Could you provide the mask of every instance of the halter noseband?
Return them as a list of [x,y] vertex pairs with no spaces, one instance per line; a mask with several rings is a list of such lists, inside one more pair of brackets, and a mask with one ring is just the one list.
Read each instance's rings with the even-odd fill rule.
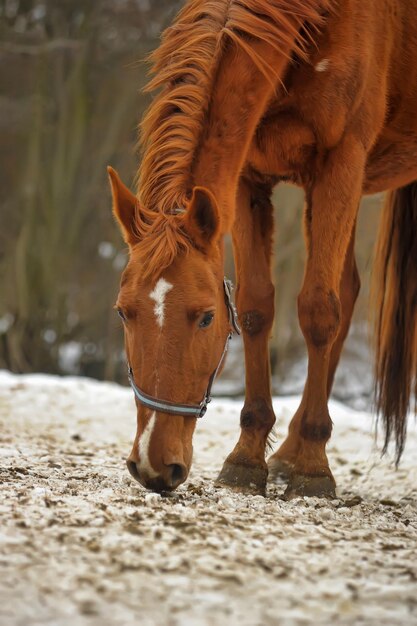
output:
[[135,384],[133,376],[133,370],[128,362],[128,378],[131,386],[138,401],[144,406],[156,411],[173,415],[188,416],[198,418],[202,418],[205,414],[207,410],[207,406],[211,401],[211,390],[215,379],[222,364],[228,349],[229,342],[234,332],[240,334],[240,328],[238,323],[236,310],[232,301],[232,283],[225,278],[223,282],[225,301],[228,311],[230,328],[220,360],[216,368],[210,377],[207,389],[201,403],[197,405],[179,404],[153,397],[145,393]]

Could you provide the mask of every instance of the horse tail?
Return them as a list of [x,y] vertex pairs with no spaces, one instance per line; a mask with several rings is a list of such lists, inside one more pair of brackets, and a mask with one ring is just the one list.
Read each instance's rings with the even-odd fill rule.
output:
[[384,454],[392,437],[395,436],[396,450],[396,461],[398,465],[404,448],[407,428],[407,417],[412,402],[416,409],[417,391],[417,181],[405,187],[389,193],[383,213],[376,253],[376,261],[374,274],[376,325],[376,375],[375,394],[377,411],[383,422],[385,431]]

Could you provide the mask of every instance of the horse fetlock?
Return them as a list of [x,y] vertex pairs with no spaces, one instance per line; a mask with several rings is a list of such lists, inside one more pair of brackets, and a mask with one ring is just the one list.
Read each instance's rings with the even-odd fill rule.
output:
[[261,398],[246,403],[241,412],[240,423],[242,430],[259,431],[260,433],[268,435],[275,423],[276,419],[271,404]]
[[315,421],[313,420],[303,419],[300,426],[300,436],[304,439],[308,441],[317,442],[326,442],[330,439],[332,431],[332,423],[329,417],[327,420]]

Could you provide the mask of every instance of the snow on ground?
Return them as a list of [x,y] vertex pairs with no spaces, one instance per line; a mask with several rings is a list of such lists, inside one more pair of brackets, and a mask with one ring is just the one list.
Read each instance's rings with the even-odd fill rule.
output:
[[[214,478],[237,439],[240,402],[216,400],[199,425],[195,437],[195,460],[189,480],[173,496],[163,497],[145,491],[129,477],[124,461],[134,437],[136,412],[129,388],[79,379],[0,374],[0,623],[5,626],[117,626],[192,626],[231,625],[248,626],[417,624],[417,429],[411,419],[407,448],[398,472],[389,458],[381,459],[374,443],[372,417],[335,403],[330,407],[335,424],[329,455],[339,489],[339,499],[331,502],[315,499],[280,500],[285,484],[270,485],[267,498],[239,495],[213,487]],[[298,399],[286,398],[275,401],[280,441]]]

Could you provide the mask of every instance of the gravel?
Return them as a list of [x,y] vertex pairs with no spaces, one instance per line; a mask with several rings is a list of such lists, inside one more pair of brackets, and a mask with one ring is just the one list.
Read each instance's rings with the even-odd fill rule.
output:
[[[267,497],[239,495],[212,485],[226,455],[230,452],[237,438],[240,403],[227,400],[214,402],[195,434],[195,460],[188,482],[170,496],[147,492],[129,478],[124,462],[135,433],[135,409],[130,389],[81,379],[40,376],[15,376],[4,372],[0,374],[0,620],[1,626],[69,626],[88,625],[193,626],[226,625],[252,626],[321,624],[336,625],[417,625],[417,428],[411,419],[407,447],[400,469],[396,471],[390,455],[382,459],[375,443],[372,417],[333,402],[330,408],[335,425],[329,455],[339,489],[337,500],[301,499],[282,501],[285,484],[270,484]],[[298,400],[285,397],[275,402],[280,441]]]

